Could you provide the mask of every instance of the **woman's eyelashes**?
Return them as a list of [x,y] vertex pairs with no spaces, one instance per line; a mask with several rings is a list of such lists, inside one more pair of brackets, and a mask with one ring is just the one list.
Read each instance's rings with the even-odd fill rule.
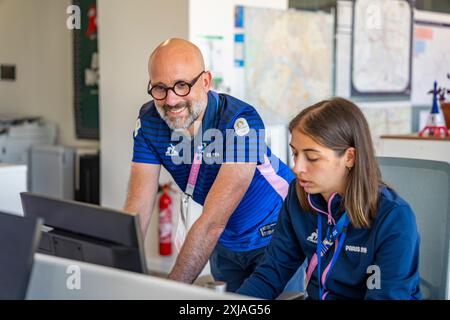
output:
[[[318,156],[317,158],[312,158],[306,155],[305,154],[305,159],[309,162],[315,162],[319,160]],[[291,154],[294,158],[295,160],[298,156],[298,152],[294,151],[295,150],[291,150]]]
[[294,149],[291,147],[291,153],[292,157],[296,158],[298,154],[298,152]]

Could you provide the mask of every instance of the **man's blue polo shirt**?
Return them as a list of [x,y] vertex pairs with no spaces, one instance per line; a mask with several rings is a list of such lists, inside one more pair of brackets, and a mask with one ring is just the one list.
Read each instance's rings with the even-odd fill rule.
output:
[[[253,107],[231,96],[210,91],[208,95],[208,102],[199,133],[204,138],[200,147],[203,152],[203,158],[193,196],[194,201],[203,205],[210,189],[216,178],[222,163],[239,162],[257,162],[257,168],[248,190],[231,216],[219,241],[224,246],[233,251],[248,251],[266,246],[270,241],[283,201],[287,194],[290,182],[294,179],[294,175],[288,167],[276,157],[266,145],[263,121]],[[161,164],[169,173],[183,192],[186,188],[192,161],[194,153],[194,142],[171,130],[160,116],[152,100],[142,106],[134,134],[134,142],[133,163]]]

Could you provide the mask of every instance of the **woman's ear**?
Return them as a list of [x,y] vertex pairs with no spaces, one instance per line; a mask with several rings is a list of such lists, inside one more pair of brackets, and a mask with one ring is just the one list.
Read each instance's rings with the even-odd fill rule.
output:
[[354,167],[356,159],[356,149],[352,147],[351,147],[347,149],[344,156],[345,156],[345,164],[346,166],[349,170]]

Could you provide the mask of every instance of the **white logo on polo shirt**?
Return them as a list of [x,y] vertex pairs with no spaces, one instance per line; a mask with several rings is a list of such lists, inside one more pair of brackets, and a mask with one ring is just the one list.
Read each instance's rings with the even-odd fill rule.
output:
[[169,147],[168,147],[166,152],[165,155],[168,156],[174,157],[175,156],[179,156],[179,153],[178,152],[172,144],[171,143]]
[[307,239],[307,241],[309,241],[313,243],[317,244],[318,237],[317,232],[317,228],[316,231],[311,234]]
[[141,127],[141,123],[140,119],[137,119],[135,126],[134,135],[135,138],[138,134],[139,130]]
[[350,245],[346,245],[345,248],[346,251],[359,253],[366,254],[367,252],[367,247],[358,246]]

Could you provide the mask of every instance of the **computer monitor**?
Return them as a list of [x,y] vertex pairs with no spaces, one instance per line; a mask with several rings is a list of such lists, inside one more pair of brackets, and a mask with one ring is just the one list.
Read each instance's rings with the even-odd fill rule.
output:
[[74,260],[82,261],[140,273],[148,274],[138,216],[96,205],[67,200],[59,199],[27,192],[20,193],[25,217],[38,217],[43,218],[46,227],[42,235],[38,250],[38,252]]
[[42,223],[42,219],[20,217],[5,213],[0,212],[0,300],[20,300],[25,298],[34,260],[34,254],[38,245]]

